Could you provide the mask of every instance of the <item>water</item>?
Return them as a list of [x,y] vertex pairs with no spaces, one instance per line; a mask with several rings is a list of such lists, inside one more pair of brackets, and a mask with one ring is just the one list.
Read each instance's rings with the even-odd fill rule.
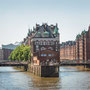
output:
[[62,67],[60,68],[61,72],[60,70],[60,74],[59,78],[44,78],[38,77],[26,72],[21,72],[12,68],[13,67],[0,67],[0,90],[90,90],[90,72],[88,71],[81,71],[75,67]]

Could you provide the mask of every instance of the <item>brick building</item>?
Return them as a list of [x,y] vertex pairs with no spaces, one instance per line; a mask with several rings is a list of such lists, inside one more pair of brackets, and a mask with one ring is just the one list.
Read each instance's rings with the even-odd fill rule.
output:
[[87,50],[86,44],[87,46],[87,40],[86,42],[87,37],[87,33],[88,32],[84,31],[80,34],[82,35],[78,34],[80,35],[77,35],[76,40],[76,60],[83,62],[85,62],[87,59],[86,52],[87,54],[86,48]]
[[4,50],[0,49],[0,60],[3,60],[3,51]]
[[88,31],[84,31],[86,30],[82,31],[82,33],[77,35],[76,38],[76,39],[73,43],[72,45],[72,41],[69,41],[61,44],[60,52],[60,56],[61,60],[76,60],[78,62],[90,62],[90,27],[89,25]]
[[9,49],[0,49],[0,60],[8,60],[9,55],[10,55],[13,50]]
[[81,62],[86,62],[90,61],[90,26],[88,30],[89,31],[85,31],[84,29],[84,32],[83,30],[81,34],[77,35],[76,40],[76,60],[83,61]]
[[9,55],[10,55],[13,50],[9,49],[2,49],[3,51],[3,60],[8,60]]
[[54,27],[54,25],[50,25],[50,26],[45,23],[46,24],[42,24],[41,26],[38,24],[36,24],[36,27],[31,30],[29,28],[28,35],[24,40],[23,44],[31,45],[31,63],[35,65],[46,65],[57,64],[55,63],[59,62],[60,59],[59,54],[60,56],[59,45],[59,35],[57,23]]
[[60,57],[61,61],[64,60],[75,60],[76,59],[75,55],[76,47],[75,49],[76,44],[75,41],[66,41],[68,42],[63,42],[60,47]]
[[21,45],[21,42],[17,43],[16,45],[16,43],[14,44],[2,45],[2,49],[0,51],[0,56],[1,60],[8,60],[8,58],[11,53],[14,49],[20,45]]
[[86,54],[85,61],[86,59],[89,63],[90,61],[90,25],[89,27],[86,38],[86,51],[85,56]]

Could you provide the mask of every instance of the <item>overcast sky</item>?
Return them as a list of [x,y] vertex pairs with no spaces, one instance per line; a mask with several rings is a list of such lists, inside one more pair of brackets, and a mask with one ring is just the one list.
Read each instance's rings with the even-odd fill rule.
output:
[[75,40],[76,35],[79,33],[81,33],[82,30],[88,30],[88,26],[90,25],[90,0],[0,0],[0,47],[3,44],[7,44],[16,42],[17,41],[22,41],[24,37],[26,37],[28,30],[29,26],[31,29],[37,23],[41,24],[45,22],[46,23],[50,24],[54,24],[58,23],[59,30],[60,34],[60,41]]

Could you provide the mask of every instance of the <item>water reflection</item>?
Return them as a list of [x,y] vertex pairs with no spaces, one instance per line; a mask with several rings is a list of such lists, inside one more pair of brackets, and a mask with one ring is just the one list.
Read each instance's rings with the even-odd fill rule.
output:
[[33,82],[33,87],[38,88],[39,90],[43,89],[44,90],[52,89],[51,90],[55,89],[53,90],[58,89],[62,88],[61,87],[60,85],[59,87],[60,79],[61,78],[41,78],[37,77],[39,78],[35,78],[31,81]]
[[35,76],[32,74],[25,72],[21,72],[12,68],[13,67],[0,67],[0,90],[90,90],[90,72],[88,71],[82,71],[78,69],[75,67],[60,67],[60,74],[59,78],[43,78]]

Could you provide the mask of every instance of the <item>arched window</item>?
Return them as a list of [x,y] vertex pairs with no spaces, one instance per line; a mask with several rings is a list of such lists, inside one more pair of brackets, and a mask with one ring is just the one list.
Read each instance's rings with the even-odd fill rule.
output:
[[43,44],[41,40],[40,45],[42,45]]
[[45,41],[44,40],[43,45],[45,45]]
[[48,42],[46,40],[46,45],[48,45]]
[[45,47],[41,47],[41,51],[46,50],[46,48]]
[[40,44],[38,43],[40,42],[36,41],[36,45]]
[[58,44],[57,40],[56,43],[57,44]]
[[50,42],[48,40],[47,45],[50,45]]
[[50,50],[53,50],[53,48],[51,47],[47,48]]
[[39,49],[39,46],[37,44],[36,46],[36,51],[40,50]]

